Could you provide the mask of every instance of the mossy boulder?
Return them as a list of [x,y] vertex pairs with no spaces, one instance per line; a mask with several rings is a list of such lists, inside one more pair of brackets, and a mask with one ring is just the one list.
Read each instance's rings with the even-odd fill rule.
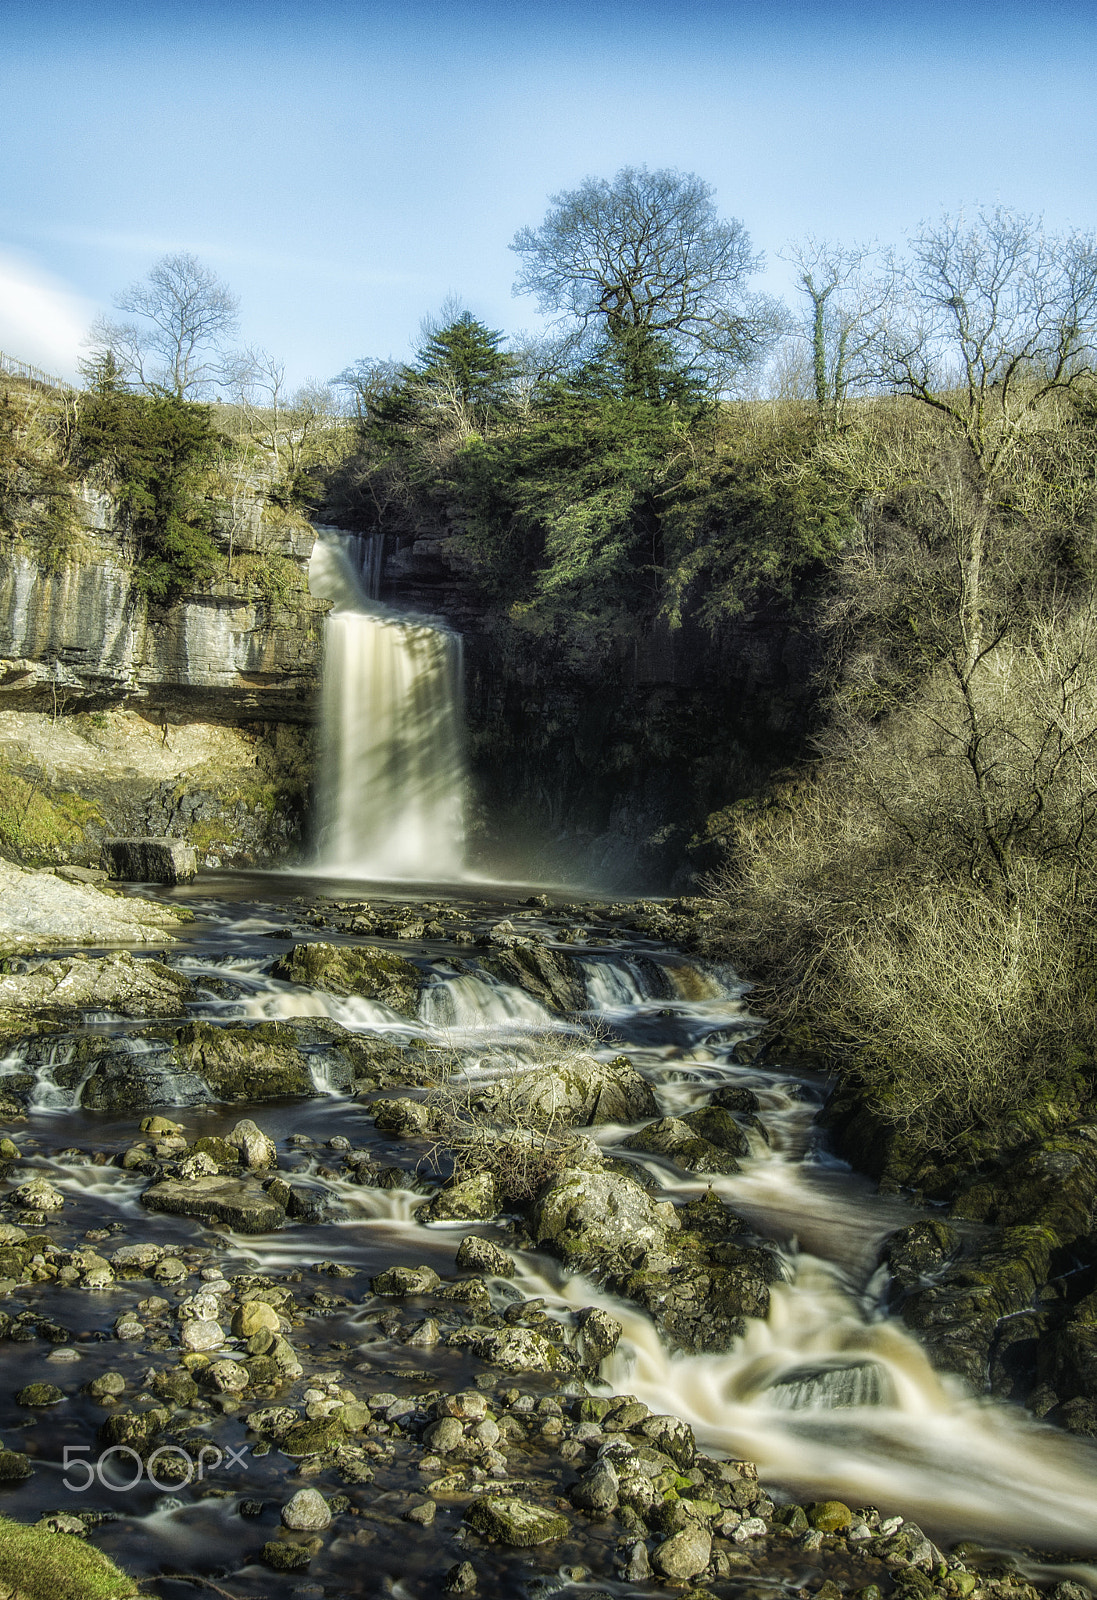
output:
[[952,1264],[935,1284],[911,1292],[902,1304],[902,1317],[919,1335],[937,1365],[961,1374],[977,1391],[986,1388],[990,1375],[990,1357],[999,1333],[999,1323],[1029,1309],[1048,1280],[1052,1259],[1060,1245],[1055,1233],[1040,1227],[1013,1227],[997,1233],[971,1253]]
[[433,1293],[439,1287],[441,1280],[433,1268],[424,1265],[414,1268],[395,1266],[374,1277],[370,1282],[373,1294],[403,1298]]
[[181,1029],[176,1036],[173,1053],[178,1069],[198,1075],[216,1098],[223,1100],[256,1100],[315,1095],[315,1089],[307,1061],[291,1026],[277,1022],[221,1028],[197,1021]]
[[98,1038],[90,1036],[73,1040],[72,1060],[60,1074],[55,1069],[54,1080],[67,1086],[83,1081],[79,1102],[88,1109],[113,1112],[139,1110],[156,1105],[187,1106],[209,1102],[214,1096],[202,1076],[177,1060],[172,1048],[175,1033],[163,1027],[143,1030],[138,1036]]
[[683,1115],[680,1120],[697,1135],[708,1142],[737,1156],[745,1156],[750,1154],[749,1141],[743,1128],[729,1110],[719,1105],[708,1105]]
[[457,1330],[446,1339],[448,1347],[470,1350],[482,1360],[510,1373],[544,1373],[573,1370],[574,1363],[564,1349],[534,1329],[522,1327],[491,1329],[475,1326]]
[[1042,1382],[1050,1384],[1063,1400],[1085,1399],[1097,1401],[1097,1293],[1091,1293],[1083,1298],[1072,1308],[1063,1325],[1040,1343],[1038,1354],[1038,1376]]
[[687,1171],[729,1174],[739,1171],[739,1163],[729,1149],[713,1142],[701,1134],[685,1119],[664,1117],[631,1135],[624,1141],[625,1147],[639,1153],[661,1156]]
[[63,1390],[52,1384],[44,1382],[36,1382],[19,1389],[15,1397],[17,1404],[34,1408],[42,1408],[51,1407],[64,1401],[66,1397]]
[[29,1458],[26,1454],[9,1450],[0,1447],[0,1483],[12,1483],[21,1481],[31,1476],[33,1471]]
[[747,1318],[765,1319],[769,1308],[769,1281],[773,1274],[772,1257],[759,1248],[722,1246],[720,1250],[727,1258],[727,1265],[704,1258],[678,1257],[659,1268],[644,1266],[615,1280],[614,1288],[648,1312],[669,1344],[688,1353],[725,1350],[744,1333]]
[[452,1184],[438,1191],[429,1202],[417,1210],[417,1216],[424,1222],[486,1220],[495,1216],[500,1208],[500,1198],[493,1175],[485,1172]]
[[625,1270],[644,1252],[664,1248],[670,1219],[635,1178],[623,1172],[578,1168],[567,1171],[551,1182],[535,1203],[530,1221],[536,1244],[548,1247],[572,1269],[600,1273]]
[[221,1137],[204,1134],[194,1141],[191,1153],[208,1155],[219,1167],[235,1167],[241,1164],[241,1151]]
[[520,987],[549,1008],[562,1012],[579,1011],[587,1005],[586,990],[582,970],[577,962],[565,953],[532,943],[519,942],[493,956],[481,958],[481,967],[502,981]]
[[139,1594],[138,1584],[100,1551],[77,1536],[24,1525],[6,1518],[0,1518],[0,1587],[11,1600],[126,1600]]
[[337,1415],[316,1419],[302,1419],[294,1423],[281,1434],[278,1440],[279,1447],[284,1454],[297,1458],[322,1453],[336,1448],[346,1440],[346,1429]]
[[952,1214],[960,1218],[1002,1225],[1037,1224],[1054,1230],[1063,1246],[1090,1235],[1097,1212],[1097,1127],[1082,1126],[1042,1139],[1025,1149],[1016,1152],[994,1172],[965,1185],[952,1203]]
[[415,966],[403,958],[372,946],[338,945],[318,942],[297,945],[273,966],[272,975],[280,979],[344,997],[354,995],[376,1001],[401,1014],[415,1016],[423,976]]
[[890,1235],[883,1246],[882,1257],[898,1287],[903,1290],[913,1289],[941,1271],[958,1252],[961,1240],[955,1229],[941,1219],[931,1218],[913,1224]]
[[150,1210],[226,1223],[237,1232],[255,1234],[271,1231],[281,1226],[285,1219],[285,1210],[272,1195],[261,1189],[257,1183],[229,1177],[209,1176],[190,1179],[166,1179],[142,1193],[141,1202]]
[[475,1501],[465,1513],[465,1520],[485,1539],[519,1548],[538,1546],[566,1536],[570,1526],[568,1517],[515,1497],[501,1497],[491,1496]]

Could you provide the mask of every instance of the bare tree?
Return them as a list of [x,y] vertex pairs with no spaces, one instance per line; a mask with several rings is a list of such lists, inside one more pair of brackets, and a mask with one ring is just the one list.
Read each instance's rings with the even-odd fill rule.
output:
[[711,187],[694,174],[642,167],[623,167],[612,181],[589,177],[576,189],[551,196],[551,209],[539,227],[520,229],[511,246],[523,262],[513,289],[536,296],[541,310],[559,313],[579,341],[592,329],[625,343],[651,337],[665,341],[684,364],[709,370],[730,360],[739,367],[753,360],[772,338],[774,305],[746,292],[747,279],[762,265],[740,220],[718,216]]
[[387,400],[391,399],[402,386],[406,375],[406,367],[393,359],[364,357],[347,366],[331,380],[332,386],[347,391],[355,419],[361,426],[376,415],[379,407]]
[[235,364],[231,384],[233,397],[242,410],[250,436],[273,457],[276,480],[293,479],[313,455],[322,436],[331,429],[338,412],[331,385],[312,380],[291,390],[287,382],[285,363],[264,350],[247,349]]
[[180,399],[197,399],[225,380],[226,345],[238,328],[238,299],[221,279],[191,253],[182,252],[161,257],[144,278],[115,297],[115,308],[138,320],[121,322],[104,316],[95,320],[89,335],[93,366],[112,360],[125,381],[150,394],[171,395]]
[[969,223],[960,215],[926,226],[912,239],[909,260],[898,268],[899,306],[879,338],[879,370],[891,387],[936,411],[967,446],[979,475],[988,483],[1000,477],[1035,412],[1050,393],[1068,389],[1093,372],[1097,361],[1097,242],[1092,234],[1049,235],[1030,217],[999,207]]
[[787,258],[797,269],[797,284],[808,301],[805,332],[809,341],[813,395],[819,411],[837,424],[849,394],[879,384],[878,349],[893,296],[890,270],[873,274],[870,269],[880,258],[875,245],[844,247],[811,236],[789,246]]

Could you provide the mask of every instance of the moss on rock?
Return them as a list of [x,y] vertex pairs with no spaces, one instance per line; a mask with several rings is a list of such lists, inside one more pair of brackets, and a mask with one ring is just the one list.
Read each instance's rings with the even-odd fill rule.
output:
[[315,1093],[307,1062],[291,1026],[278,1022],[265,1022],[250,1026],[219,1028],[203,1022],[193,1022],[177,1033],[174,1054],[178,1068],[198,1074],[219,1099],[258,1100],[308,1095]]
[[414,1017],[422,979],[419,969],[403,958],[372,946],[338,945],[318,942],[297,945],[271,968],[274,977],[341,996],[355,995],[377,1001],[402,1014]]

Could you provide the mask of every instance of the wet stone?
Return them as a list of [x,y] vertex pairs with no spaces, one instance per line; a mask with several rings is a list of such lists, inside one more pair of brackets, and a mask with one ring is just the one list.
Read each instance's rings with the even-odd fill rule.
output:
[[537,1546],[563,1537],[568,1533],[570,1525],[566,1517],[517,1498],[493,1497],[473,1502],[465,1514],[465,1520],[486,1539],[520,1548]]
[[36,1178],[18,1187],[10,1197],[13,1203],[23,1209],[40,1212],[52,1212],[61,1210],[65,1203],[64,1196],[45,1179]]
[[457,1250],[456,1265],[461,1270],[482,1273],[486,1275],[507,1278],[513,1277],[515,1270],[514,1263],[508,1255],[492,1241],[468,1234],[461,1242]]
[[687,1580],[697,1576],[707,1568],[711,1556],[712,1544],[711,1536],[707,1529],[695,1524],[673,1535],[657,1547],[652,1555],[652,1563],[656,1570],[668,1578],[675,1580]]
[[437,1289],[441,1281],[437,1273],[431,1267],[423,1265],[416,1268],[394,1267],[373,1278],[371,1284],[373,1294],[402,1297],[428,1294]]
[[282,1508],[281,1519],[284,1526],[295,1531],[318,1531],[328,1527],[332,1519],[328,1503],[317,1490],[307,1488],[299,1491]]

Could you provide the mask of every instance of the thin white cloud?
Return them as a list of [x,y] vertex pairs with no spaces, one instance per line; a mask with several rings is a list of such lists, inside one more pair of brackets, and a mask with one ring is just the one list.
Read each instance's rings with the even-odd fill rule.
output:
[[401,267],[369,267],[358,258],[346,261],[332,257],[272,249],[266,244],[244,245],[228,240],[188,239],[64,223],[36,223],[33,228],[23,225],[15,214],[0,207],[0,225],[9,237],[25,238],[31,247],[51,242],[131,259],[128,278],[123,271],[118,287],[143,275],[141,263],[150,266],[153,260],[166,254],[186,250],[220,270],[231,271],[233,265],[281,272],[297,277],[373,288],[418,287],[432,283],[429,272],[407,270]]
[[14,253],[0,251],[0,352],[69,380],[75,379],[84,339],[97,308],[61,281]]

